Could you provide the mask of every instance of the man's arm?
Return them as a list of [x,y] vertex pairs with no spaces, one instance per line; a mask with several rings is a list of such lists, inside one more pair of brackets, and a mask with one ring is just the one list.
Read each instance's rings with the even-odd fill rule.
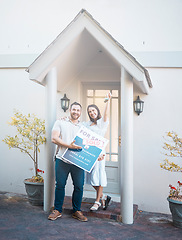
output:
[[51,139],[53,143],[59,146],[62,146],[66,148],[75,149],[81,149],[83,148],[79,146],[74,144],[75,141],[74,141],[69,144],[65,143],[62,139],[60,139],[59,135],[60,137],[60,132],[55,130],[52,131],[52,135]]

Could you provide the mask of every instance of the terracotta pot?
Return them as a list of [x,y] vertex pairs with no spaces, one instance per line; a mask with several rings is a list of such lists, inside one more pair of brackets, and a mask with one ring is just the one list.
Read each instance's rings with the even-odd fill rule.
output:
[[24,181],[25,187],[30,204],[37,206],[41,206],[43,205],[44,195],[44,183],[36,182],[29,182],[28,179],[25,179]]
[[173,224],[173,225],[177,227],[182,228],[182,203],[181,201],[177,201],[172,199],[168,197],[167,199],[169,203],[169,207],[172,214]]

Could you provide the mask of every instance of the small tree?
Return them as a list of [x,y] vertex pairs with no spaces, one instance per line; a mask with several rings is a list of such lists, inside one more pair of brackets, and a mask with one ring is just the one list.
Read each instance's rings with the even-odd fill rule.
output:
[[11,117],[11,122],[7,122],[9,124],[16,127],[17,131],[18,134],[13,137],[9,136],[2,140],[7,144],[8,144],[9,148],[16,148],[21,150],[19,151],[26,153],[33,160],[35,173],[35,177],[33,177],[35,181],[43,181],[43,179],[39,174],[39,173],[44,171],[38,169],[38,154],[40,150],[39,146],[45,143],[46,142],[45,133],[45,121],[38,118],[33,114],[24,115],[18,111],[14,111],[14,117]]
[[[177,134],[174,132],[167,132],[167,142],[164,142],[163,150],[164,149],[166,150],[165,157],[166,155],[166,159],[160,165],[161,168],[172,172],[182,172],[182,167],[172,161],[169,161],[169,158],[182,158],[182,138],[179,138]],[[179,181],[178,180],[178,185],[180,185],[176,188],[171,185],[171,184],[169,185],[170,189],[170,192],[169,197],[180,198],[181,198],[181,195],[180,195],[182,183]]]
[[173,172],[182,172],[182,167],[181,167],[173,162],[168,160],[169,157],[173,157],[182,158],[182,138],[179,138],[177,134],[174,132],[167,132],[168,142],[164,142],[163,150],[164,148],[167,152],[164,154],[168,157],[160,164],[160,167],[166,170]]

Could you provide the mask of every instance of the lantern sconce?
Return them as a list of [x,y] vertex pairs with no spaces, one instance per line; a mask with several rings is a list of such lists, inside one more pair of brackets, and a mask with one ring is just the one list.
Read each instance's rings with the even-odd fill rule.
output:
[[139,115],[141,115],[139,114],[143,112],[144,103],[145,102],[141,100],[139,96],[138,96],[136,100],[133,102],[134,106],[134,111]]
[[64,97],[60,99],[61,103],[61,107],[64,111],[65,113],[66,111],[69,107],[70,100],[71,99],[67,98],[66,94],[64,94]]

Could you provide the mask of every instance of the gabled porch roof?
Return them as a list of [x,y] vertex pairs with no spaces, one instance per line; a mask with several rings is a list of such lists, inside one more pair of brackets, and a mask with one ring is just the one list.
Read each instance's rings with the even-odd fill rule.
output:
[[147,70],[128,52],[124,49],[122,45],[118,42],[103,28],[100,25],[86,10],[82,9],[74,19],[58,36],[35,60],[26,71],[28,71],[30,79],[39,83],[45,85],[44,78],[52,67],[56,67],[58,76],[58,91],[75,79],[78,78],[82,79],[87,74],[94,71],[95,68],[100,68],[100,71],[108,71],[108,73],[115,74],[115,76],[120,82],[120,71],[122,65],[125,69],[133,78],[134,83],[140,88],[142,92],[148,94],[148,88],[153,86]]

